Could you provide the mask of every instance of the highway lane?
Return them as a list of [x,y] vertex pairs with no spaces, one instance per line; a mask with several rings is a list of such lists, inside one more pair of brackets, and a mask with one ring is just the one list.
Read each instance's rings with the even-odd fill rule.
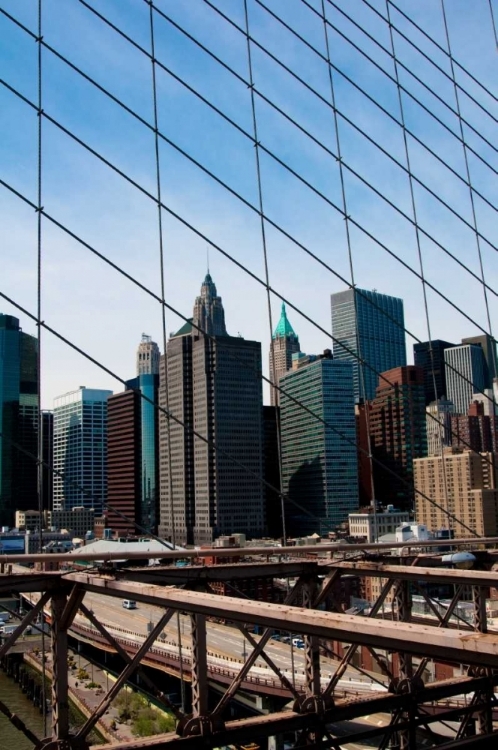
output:
[[[136,609],[130,610],[123,607],[122,600],[94,593],[87,592],[83,602],[113,634],[141,642],[148,632],[159,620],[163,612],[159,607],[138,604]],[[208,620],[206,624],[207,638],[208,660],[210,664],[232,669],[237,672],[252,648],[237,628]],[[298,686],[304,683],[304,650],[293,647],[294,675],[292,673],[292,658],[290,645],[271,640],[265,647],[265,651],[288,678]],[[360,692],[383,689],[368,676],[349,667],[339,685],[339,689]],[[175,615],[164,629],[165,643],[157,641],[155,646],[175,654],[179,653],[178,621]],[[179,614],[180,639],[185,658],[189,659],[191,651],[190,616]],[[322,687],[325,687],[337,666],[337,662],[326,657],[320,656]],[[278,679],[260,656],[251,670],[251,675]],[[76,624],[90,626],[89,622],[80,612],[75,619]],[[39,594],[26,595],[33,603],[39,599]],[[253,635],[254,639],[259,641],[259,635]]]

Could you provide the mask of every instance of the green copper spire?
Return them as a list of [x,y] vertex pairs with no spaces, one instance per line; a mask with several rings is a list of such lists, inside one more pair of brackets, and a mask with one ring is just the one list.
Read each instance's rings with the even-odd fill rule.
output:
[[282,302],[281,313],[280,319],[276,328],[273,334],[273,338],[282,337],[297,337],[287,317],[285,303]]

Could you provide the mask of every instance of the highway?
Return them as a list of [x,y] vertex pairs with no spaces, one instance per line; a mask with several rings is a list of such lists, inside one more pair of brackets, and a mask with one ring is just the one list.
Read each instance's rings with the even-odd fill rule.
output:
[[[126,639],[140,644],[149,631],[159,620],[163,611],[157,607],[138,604],[135,610],[124,609],[120,599],[87,592],[84,599],[85,606],[92,610],[100,622],[119,640]],[[252,648],[239,630],[228,625],[207,621],[206,625],[207,635],[208,666],[229,669],[235,676]],[[293,647],[294,676],[292,672],[292,658],[290,645],[271,640],[265,647],[265,652],[298,689],[304,686],[304,650]],[[387,690],[379,683],[351,668],[345,674],[337,686],[340,692],[356,693]],[[173,617],[163,631],[165,638],[156,641],[153,648],[162,650],[179,658],[178,617]],[[179,614],[179,625],[182,654],[186,664],[186,671],[190,671],[191,637],[189,616]],[[249,678],[272,679],[279,683],[278,678],[260,657],[250,671]],[[337,665],[336,661],[320,656],[322,687],[326,686]],[[79,612],[74,621],[74,625],[93,629],[89,621]],[[23,595],[34,604],[39,598],[39,594]],[[254,639],[259,641],[259,635],[253,635]]]

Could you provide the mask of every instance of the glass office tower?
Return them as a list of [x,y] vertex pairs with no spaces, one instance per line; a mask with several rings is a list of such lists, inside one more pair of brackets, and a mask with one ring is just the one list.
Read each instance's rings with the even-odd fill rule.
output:
[[37,508],[37,470],[36,466],[38,410],[37,355],[37,339],[21,331],[18,318],[8,315],[0,314],[0,509],[0,525],[10,526],[14,525],[15,511]]
[[54,510],[68,510],[76,506],[94,508],[96,515],[101,514],[107,495],[107,401],[112,391],[87,388],[82,386],[77,390],[54,399],[54,466],[63,476],[54,474],[53,495]]
[[157,404],[159,380],[158,374],[146,373],[126,382],[127,390],[132,389],[140,392],[141,396],[140,403],[140,444],[141,464],[140,495],[139,501],[136,505],[138,513],[136,520],[138,524],[149,531],[155,532],[158,524],[158,508],[159,498],[158,479],[159,475],[158,458],[158,433]]
[[347,519],[349,513],[357,510],[359,501],[358,486],[358,464],[356,444],[356,427],[351,363],[333,359],[330,350],[318,357],[295,354],[293,358],[293,369],[281,378],[281,422],[282,490],[288,501],[286,505],[287,535],[294,536],[317,533],[325,534]]
[[[378,374],[397,367],[406,365],[406,355],[403,300],[373,291],[348,289],[331,295],[333,346],[334,359],[352,362],[353,366],[353,377],[355,401],[374,399],[378,380]],[[359,358],[365,362],[362,369],[359,365]]]

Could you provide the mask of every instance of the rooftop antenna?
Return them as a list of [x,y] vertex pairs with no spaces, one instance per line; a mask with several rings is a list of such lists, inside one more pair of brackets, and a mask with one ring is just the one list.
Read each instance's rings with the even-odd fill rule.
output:
[[209,244],[206,249],[207,257],[207,271],[208,275],[210,273],[209,264]]

